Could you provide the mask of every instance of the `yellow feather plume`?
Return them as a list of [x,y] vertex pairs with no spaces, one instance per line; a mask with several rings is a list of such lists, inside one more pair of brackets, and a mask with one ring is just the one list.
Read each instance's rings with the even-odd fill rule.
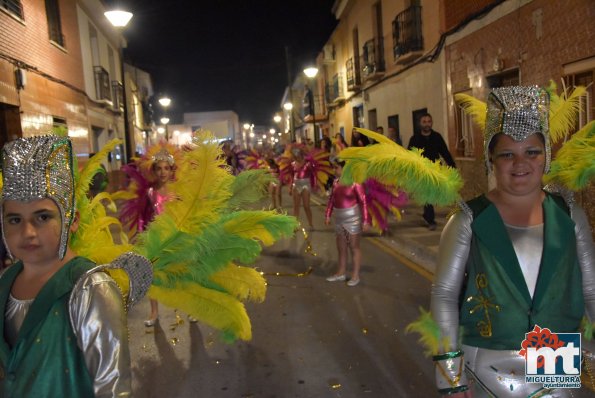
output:
[[232,263],[223,269],[211,275],[210,280],[222,287],[233,296],[242,301],[249,300],[257,302],[263,302],[266,295],[266,281],[262,274],[252,268],[236,265]]
[[384,184],[399,187],[412,196],[413,200],[420,204],[430,203],[440,205],[448,205],[456,202],[460,197],[458,193],[464,183],[456,169],[441,165],[439,162],[433,162],[426,158],[422,157],[420,150],[407,150],[381,135],[365,129],[357,129],[363,134],[380,142],[379,144],[362,147],[353,147],[344,149],[338,156],[346,162],[341,179],[346,185],[355,182],[362,182],[368,178],[374,178]]
[[288,219],[285,215],[280,215],[274,211],[243,211],[236,217],[228,221],[224,224],[224,228],[227,233],[249,239],[254,239],[260,241],[263,245],[267,246],[271,245],[282,236],[286,236],[283,230],[268,230],[265,225],[268,221],[277,220],[287,220],[292,223],[291,231],[297,227],[297,220],[293,219]]
[[550,140],[552,144],[556,143],[564,139],[570,131],[575,128],[576,117],[580,109],[581,103],[581,97],[586,94],[586,88],[582,86],[575,87],[571,92],[565,88],[559,96],[557,93],[557,85],[551,80],[550,85],[547,89],[550,95],[549,127],[550,129]]
[[122,143],[118,138],[110,141],[98,152],[89,160],[81,172],[77,180],[75,190],[75,196],[77,199],[87,194],[91,182],[94,176],[98,171],[102,162],[107,156],[107,154],[113,150],[116,146]]
[[471,114],[474,121],[482,130],[485,128],[486,117],[487,111],[487,104],[484,102],[472,96],[465,94],[459,93],[454,96],[456,102],[462,106],[466,113]]
[[233,297],[228,294],[210,289],[205,288],[196,284],[181,285],[176,289],[168,289],[152,285],[148,293],[149,297],[158,301],[170,307],[178,309],[215,328],[224,332],[228,340],[239,338],[246,341],[251,339],[251,324],[243,304]]

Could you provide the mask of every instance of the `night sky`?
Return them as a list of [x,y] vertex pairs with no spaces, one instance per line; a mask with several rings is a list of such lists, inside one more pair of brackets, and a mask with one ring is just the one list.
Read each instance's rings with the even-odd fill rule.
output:
[[172,119],[171,123],[181,123],[181,113],[220,110],[233,110],[239,115],[241,123],[248,121],[257,124],[270,125],[273,114],[278,110],[287,81],[285,46],[289,47],[293,75],[301,73],[305,65],[312,62],[338,23],[331,11],[334,0],[219,0],[203,1],[171,0],[144,0],[106,1],[106,7],[118,3],[135,14],[124,33],[127,40],[126,61],[152,74],[155,92],[167,94],[173,101],[169,115]]

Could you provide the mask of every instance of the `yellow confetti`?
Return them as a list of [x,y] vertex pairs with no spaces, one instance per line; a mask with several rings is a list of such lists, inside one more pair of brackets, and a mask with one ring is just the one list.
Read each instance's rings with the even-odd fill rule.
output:
[[362,328],[362,332],[365,336],[368,332],[368,329],[366,328]]
[[333,384],[332,383],[331,388],[335,390],[341,388],[342,386],[341,384],[337,383],[338,384]]
[[170,343],[174,346],[178,344],[179,343],[179,339],[176,337],[170,339]]

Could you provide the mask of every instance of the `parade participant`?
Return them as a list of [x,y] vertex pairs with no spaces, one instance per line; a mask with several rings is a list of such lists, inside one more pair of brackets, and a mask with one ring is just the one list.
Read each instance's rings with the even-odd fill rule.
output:
[[[3,149],[3,180],[1,210],[2,236],[10,257],[18,260],[0,276],[0,304],[3,315],[0,319],[0,360],[2,377],[0,388],[3,396],[18,397],[51,397],[128,396],[131,392],[131,378],[125,305],[119,288],[114,280],[103,271],[108,265],[97,266],[87,258],[78,256],[70,246],[70,235],[78,229],[80,219],[89,220],[89,215],[79,215],[75,205],[74,164],[71,141],[66,137],[49,135],[29,138],[20,138],[5,145]],[[140,256],[130,254],[123,262],[129,264],[138,261],[150,271],[150,264]],[[75,200],[86,201],[88,188],[92,175],[84,181],[86,187]],[[136,292],[129,290],[130,297],[139,298]]]
[[279,178],[279,166],[273,158],[268,158],[267,161],[268,164],[267,167],[270,173],[274,178],[269,184],[269,193],[271,200],[271,205],[273,209],[282,210],[281,182]]
[[[535,325],[559,334],[578,332],[585,311],[591,321],[595,320],[595,253],[589,224],[584,212],[577,204],[542,188],[542,176],[549,171],[551,154],[550,128],[554,123],[548,119],[549,97],[545,90],[534,87],[509,87],[494,89],[489,95],[483,123],[486,166],[494,172],[496,187],[489,192],[463,204],[462,209],[449,220],[442,234],[437,271],[432,289],[431,314],[441,333],[438,355],[434,356],[438,390],[453,397],[468,396],[470,390],[474,398],[487,396],[510,397],[570,397],[567,389],[547,389],[541,384],[525,383],[525,357],[518,354],[526,333],[533,332]],[[593,163],[593,148],[590,155]]]
[[370,139],[366,136],[360,133],[357,128],[354,127],[352,130],[351,143],[351,147],[364,147],[368,145],[370,145]]
[[[444,140],[440,134],[432,129],[433,123],[432,117],[428,112],[421,116],[419,121],[421,132],[412,136],[409,142],[408,149],[417,148],[423,150],[422,155],[430,160],[435,161],[442,157],[448,166],[455,168],[456,166]],[[429,230],[436,230],[435,212],[433,205],[429,203],[424,205],[423,217],[427,224]]]
[[348,147],[348,145],[341,133],[336,133],[335,136],[334,145],[335,151],[334,155],[337,156],[339,155],[341,151],[347,147]]
[[[147,197],[154,216],[160,214],[163,210],[165,202],[171,199],[172,193],[168,191],[168,184],[174,179],[175,169],[175,160],[174,156],[165,145],[162,145],[160,150],[151,157],[151,172],[154,177],[153,185],[148,190]],[[143,322],[148,327],[154,326],[158,319],[158,301],[150,299],[151,312],[149,318]],[[191,318],[191,321],[195,320]]]
[[291,164],[292,170],[292,181],[290,194],[293,196],[293,215],[299,220],[300,201],[302,204],[307,218],[308,224],[310,229],[314,229],[312,218],[312,213],[310,205],[311,185],[311,181],[313,174],[312,164],[306,161],[303,149],[296,146],[291,149],[294,160]]
[[339,180],[345,162],[339,162],[334,164],[334,168],[336,179],[333,185],[325,213],[325,224],[329,226],[331,217],[334,213],[335,223],[336,242],[338,253],[338,264],[339,268],[335,274],[326,279],[330,282],[343,281],[347,280],[346,271],[348,253],[348,246],[351,252],[353,264],[353,269],[351,277],[346,284],[351,287],[358,285],[360,281],[361,253],[360,244],[362,229],[367,230],[369,226],[368,210],[366,199],[362,185],[357,183],[349,185],[342,185]]

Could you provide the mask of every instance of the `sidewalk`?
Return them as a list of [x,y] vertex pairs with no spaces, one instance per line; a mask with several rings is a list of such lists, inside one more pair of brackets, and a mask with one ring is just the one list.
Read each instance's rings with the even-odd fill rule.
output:
[[[448,208],[436,207],[435,210],[437,227],[434,231],[430,231],[422,217],[423,207],[415,204],[411,204],[403,209],[401,221],[397,221],[392,214],[389,218],[389,231],[381,236],[374,232],[367,233],[366,236],[380,239],[405,257],[433,274],[435,273],[437,263],[438,251],[441,233],[447,221],[447,216],[452,209]],[[328,198],[319,194],[315,194],[314,197],[316,201],[326,205]]]

